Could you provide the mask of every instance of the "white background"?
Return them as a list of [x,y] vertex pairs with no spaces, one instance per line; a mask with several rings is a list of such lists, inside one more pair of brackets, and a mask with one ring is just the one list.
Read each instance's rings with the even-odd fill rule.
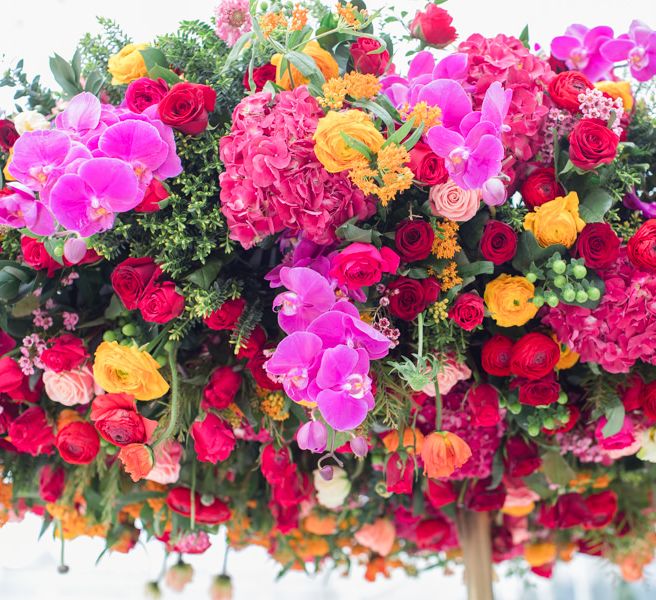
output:
[[[129,600],[141,598],[144,583],[158,574],[164,554],[159,543],[137,547],[131,554],[105,556],[98,568],[93,565],[103,546],[99,540],[80,539],[67,544],[67,562],[72,568],[68,575],[58,575],[56,571],[59,550],[48,534],[37,543],[40,523],[31,515],[22,523],[11,523],[0,530],[0,598],[4,600]],[[208,19],[215,4],[205,0],[6,0],[0,0],[0,71],[24,57],[27,74],[41,74],[44,82],[53,85],[48,66],[48,56],[56,52],[68,59],[72,56],[78,39],[87,31],[96,32],[95,14],[115,18],[135,41],[150,41],[155,35],[173,30],[180,19]],[[311,579],[299,574],[290,574],[279,583],[272,583],[278,568],[260,548],[231,554],[229,568],[234,580],[236,600],[301,600],[311,599],[367,600],[402,599],[414,596],[426,600],[459,600],[464,597],[460,571],[449,577],[433,571],[413,580],[397,573],[391,580],[367,585],[360,569],[347,578],[321,575]],[[579,22],[591,26],[605,24],[613,26],[618,33],[625,31],[634,17],[656,27],[656,12],[654,0],[451,0],[446,6],[462,39],[475,31],[490,36],[500,32],[518,35],[526,23],[530,26],[531,42],[546,45],[570,23]],[[647,584],[629,588],[620,582],[614,569],[591,559],[579,558],[572,565],[558,566],[553,585],[531,577],[529,588],[517,580],[504,578],[497,587],[498,600],[619,600],[655,598],[656,589]],[[219,572],[223,557],[223,544],[218,540],[206,554],[191,560],[196,569],[193,583],[180,595],[165,591],[165,598],[206,598],[211,576]],[[11,94],[0,89],[0,112],[12,113]],[[413,13],[425,3],[415,0],[404,0],[393,5]],[[369,0],[370,9],[393,3],[380,0]]]

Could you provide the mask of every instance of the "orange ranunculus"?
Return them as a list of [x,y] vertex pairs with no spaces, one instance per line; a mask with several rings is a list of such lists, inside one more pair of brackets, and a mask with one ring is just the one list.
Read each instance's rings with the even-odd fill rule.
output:
[[554,332],[551,336],[554,341],[559,344],[560,352],[560,357],[555,367],[558,370],[564,370],[572,368],[580,359],[580,355],[565,344],[559,343],[557,337]]
[[523,276],[514,276],[504,273],[488,283],[484,293],[484,300],[491,316],[500,327],[522,326],[536,315],[538,308],[532,301],[535,291],[534,285]]
[[134,482],[141,480],[151,471],[154,466],[154,454],[151,448],[145,444],[133,443],[121,448],[118,457],[124,465],[125,470],[131,477]]
[[130,393],[138,400],[153,400],[161,397],[169,390],[169,386],[159,372],[160,366],[149,353],[132,346],[124,346],[115,342],[102,342],[95,352],[95,358],[93,369],[95,381],[106,391],[112,393]]
[[524,229],[532,232],[540,246],[544,248],[552,245],[561,244],[570,249],[576,241],[578,235],[586,224],[579,216],[579,199],[577,193],[573,191],[563,197],[558,197],[539,206],[535,207],[534,211],[527,214],[524,221]]
[[332,515],[319,515],[315,513],[312,513],[306,517],[303,522],[303,528],[306,532],[317,535],[333,535],[337,530],[337,519]]
[[363,525],[354,535],[356,541],[362,545],[382,556],[387,556],[392,550],[396,536],[396,530],[394,525],[389,519],[379,518],[373,523]]
[[[307,43],[301,52],[310,57],[315,63],[328,82],[331,78],[339,77],[339,67],[332,55],[321,47],[318,42],[313,40]],[[286,90],[290,90],[296,87],[307,84],[310,81],[293,65],[288,62],[288,68],[281,69],[282,63],[282,55],[276,54],[272,57],[271,62],[276,68],[276,84]]]
[[467,443],[458,436],[450,432],[434,432],[425,437],[421,454],[424,464],[424,473],[433,478],[448,477],[458,468],[465,464],[472,455],[471,450]]
[[[403,434],[403,448],[407,450],[409,454],[414,454],[415,451],[420,454],[423,446],[424,436],[420,429],[406,428]],[[399,433],[396,429],[385,434],[382,440],[385,447],[389,453],[396,452],[399,446]]]
[[552,562],[556,559],[557,553],[557,549],[555,544],[551,542],[538,542],[540,543],[527,544],[524,549],[524,556],[526,560],[531,567],[538,567]]

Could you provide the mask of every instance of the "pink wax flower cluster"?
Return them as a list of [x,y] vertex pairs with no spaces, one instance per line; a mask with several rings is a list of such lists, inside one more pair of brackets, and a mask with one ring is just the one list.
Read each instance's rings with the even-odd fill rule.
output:
[[14,194],[0,196],[0,223],[17,228],[27,228],[37,235],[50,236],[60,229],[75,233],[84,238],[112,228],[116,214],[131,210],[141,202],[152,179],[162,180],[177,175],[183,170],[177,152],[172,129],[158,119],[156,105],[139,114],[126,109],[101,103],[94,95],[84,92],[73,98],[65,110],[56,117],[54,129],[27,131],[16,141],[8,172],[19,182],[13,185]]
[[371,326],[361,320],[358,311],[352,303],[336,296],[334,284],[323,275],[307,267],[283,267],[279,272],[280,283],[287,289],[274,299],[273,307],[278,313],[278,324],[288,335],[280,343],[264,366],[270,377],[281,382],[288,396],[294,401],[317,408],[327,424],[337,431],[348,431],[360,425],[374,405],[373,384],[370,374],[370,360],[385,358],[391,345],[390,340]]
[[335,241],[335,229],[351,218],[364,219],[372,215],[375,210],[374,203],[352,184],[345,173],[328,173],[316,157],[312,138],[323,111],[304,85],[291,91],[280,92],[273,100],[270,93],[260,92],[243,99],[233,112],[231,133],[220,140],[220,155],[226,171],[220,175],[222,211],[227,220],[231,239],[238,241],[245,248],[250,248],[267,236],[289,229],[293,232],[303,231],[307,239],[319,244],[328,244]]
[[562,303],[547,311],[542,321],[553,329],[559,341],[581,355],[581,361],[596,363],[610,373],[627,373],[638,360],[656,365],[656,348],[653,343],[656,333],[656,279],[650,274],[637,268],[629,261],[623,248],[618,259],[610,268],[597,271],[605,284],[605,292],[598,306],[592,309]]

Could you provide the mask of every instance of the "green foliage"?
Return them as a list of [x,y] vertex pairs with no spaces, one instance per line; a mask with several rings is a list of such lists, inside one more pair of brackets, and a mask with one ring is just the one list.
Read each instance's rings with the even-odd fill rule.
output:
[[[25,99],[28,110],[35,110],[45,115],[51,114],[56,104],[56,98],[52,91],[42,85],[40,81],[40,76],[36,76],[30,80],[24,70],[24,61],[20,60],[13,69],[7,69],[0,80],[0,87],[9,87],[16,88],[14,95],[14,100],[18,101]],[[17,102],[16,107],[18,111],[22,110],[21,104]]]
[[104,17],[97,17],[97,21],[103,31],[99,34],[93,35],[87,32],[78,44],[81,56],[82,70],[83,76],[95,70],[106,72],[109,58],[120,51],[126,45],[131,43],[131,39],[116,22],[111,19]]

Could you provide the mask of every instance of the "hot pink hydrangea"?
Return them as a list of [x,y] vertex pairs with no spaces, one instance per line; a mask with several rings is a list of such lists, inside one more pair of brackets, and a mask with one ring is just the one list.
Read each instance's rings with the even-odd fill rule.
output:
[[493,38],[487,38],[480,34],[474,34],[458,45],[458,52],[466,53],[469,57],[466,83],[473,86],[474,109],[480,109],[486,91],[493,82],[498,81],[502,83],[505,90],[512,90],[512,101],[505,123],[510,129],[503,134],[503,143],[517,159],[525,161],[532,159],[542,142],[540,134],[542,122],[550,107],[545,102],[545,90],[549,82],[554,75],[548,62],[534,55],[516,38],[500,34]]
[[304,231],[306,238],[319,244],[327,244],[335,240],[335,229],[354,216],[363,220],[374,213],[374,204],[342,173],[332,174],[327,172],[316,158],[312,138],[319,119],[324,114],[317,102],[303,86],[290,91],[281,92],[272,100],[270,93],[261,92],[246,98],[235,108],[231,133],[220,140],[220,154],[226,170],[220,176],[222,213],[226,216],[231,238],[250,248],[267,236],[288,228],[295,232]]
[[626,257],[626,251],[623,247],[617,262],[608,269],[599,271],[600,277],[604,280],[606,289],[601,301],[595,310],[561,303],[558,307],[548,310],[542,321],[552,328],[560,341],[581,355],[581,361],[598,363],[604,370],[613,373],[627,373],[638,360],[656,365],[656,347],[653,342],[656,336],[656,279],[650,274],[636,268]]

